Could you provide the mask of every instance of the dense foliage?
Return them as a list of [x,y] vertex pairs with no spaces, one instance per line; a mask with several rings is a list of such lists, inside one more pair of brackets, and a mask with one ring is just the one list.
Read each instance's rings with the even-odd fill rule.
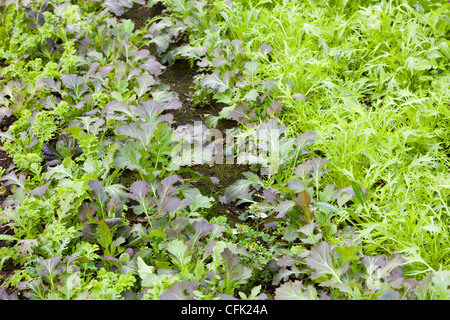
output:
[[[17,269],[0,283],[0,298],[64,299],[449,299],[450,275],[449,230],[450,202],[449,147],[450,143],[449,4],[432,1],[307,1],[247,0],[225,1],[165,0],[162,14],[149,19],[144,28],[136,29],[133,21],[119,18],[136,3],[151,8],[159,1],[0,0],[0,116],[16,118],[7,131],[1,133],[3,148],[15,163],[4,171],[0,180],[9,194],[1,205],[0,222],[13,232],[0,235],[0,269],[11,260]],[[204,124],[177,125],[171,112],[184,107],[178,95],[160,76],[178,60],[186,59],[200,71],[193,84],[193,103],[198,110],[211,103],[225,104],[219,115],[208,117]],[[200,177],[218,185],[219,178],[196,173],[198,164],[214,165],[223,151],[238,165],[250,164],[240,177],[220,195],[203,192],[192,183]],[[239,126],[232,132],[238,143],[231,148],[213,139],[220,119],[234,119]],[[211,215],[213,206],[233,204],[244,208],[238,223],[230,223],[229,217]],[[246,147],[248,141],[267,156],[259,158]],[[186,144],[198,146],[191,155],[179,153]]]

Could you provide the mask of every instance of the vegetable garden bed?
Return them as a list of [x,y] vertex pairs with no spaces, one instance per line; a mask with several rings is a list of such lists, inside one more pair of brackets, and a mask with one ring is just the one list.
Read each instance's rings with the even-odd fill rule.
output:
[[[448,138],[450,119],[448,99],[449,5],[419,1],[413,6],[405,1],[312,2],[290,1],[195,1],[178,0],[96,1],[8,1],[0,1],[0,79],[2,192],[0,196],[0,299],[109,299],[256,299],[448,299],[449,259],[446,223],[450,216]],[[391,55],[371,43],[362,57],[370,57],[373,67],[363,63],[357,42],[379,29],[392,37],[384,43],[391,50],[401,50],[408,65],[395,70],[384,64],[397,63]],[[397,25],[411,31],[411,50],[397,43]],[[369,117],[386,114],[386,119],[377,118],[386,137],[377,140]],[[401,122],[389,108],[398,108],[398,114],[408,114],[410,122],[424,120],[422,129]],[[430,193],[419,191],[420,170],[428,170]],[[398,85],[398,77],[412,84],[400,96],[388,92]],[[326,23],[336,23],[338,41],[325,36]],[[419,215],[417,199],[423,199],[425,213]],[[295,31],[295,19],[302,19],[302,29]],[[293,64],[301,54],[305,56],[300,67]],[[416,40],[412,27],[424,33]],[[425,249],[434,245],[436,254]],[[329,18],[335,10],[340,18]],[[362,134],[354,133],[359,123]]]

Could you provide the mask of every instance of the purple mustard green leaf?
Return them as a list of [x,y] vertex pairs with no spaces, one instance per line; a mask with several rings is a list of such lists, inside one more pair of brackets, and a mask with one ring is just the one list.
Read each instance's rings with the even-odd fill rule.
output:
[[272,46],[267,44],[263,44],[260,48],[260,53],[265,54],[269,53],[270,52],[274,49],[273,48]]
[[313,170],[313,164],[311,160],[307,160],[299,165],[294,171],[295,175],[299,177],[301,180],[305,181],[309,175],[310,175]]
[[229,88],[229,75],[224,74],[223,78],[220,76],[220,72],[219,70],[215,70],[212,74],[205,75],[201,80],[200,78],[200,85],[206,88],[210,88],[218,92],[223,92]]
[[104,192],[102,183],[99,180],[95,179],[96,180],[91,180],[87,183],[92,189],[92,198],[93,200],[97,200],[99,201],[101,206],[104,207],[109,197],[105,192]]
[[34,189],[28,191],[29,194],[32,195],[39,197],[40,197],[46,193],[51,183],[51,181],[48,181],[47,183],[41,186]]
[[179,181],[179,177],[176,175],[172,175],[160,181],[161,186],[158,189],[158,194],[162,197],[170,196],[178,193],[177,189],[172,187],[174,184]]
[[105,78],[111,73],[114,68],[111,66],[100,66],[98,69],[97,75],[101,77],[101,78]]
[[149,91],[150,91],[152,86],[156,83],[154,78],[147,72],[144,72],[141,76],[137,77],[138,87],[135,87],[134,89],[138,97],[142,96]]
[[317,290],[311,285],[304,287],[302,281],[296,280],[294,282],[290,281],[283,284],[275,290],[275,295],[274,299],[277,300],[318,300]]
[[279,259],[276,262],[279,267],[289,267],[293,266],[298,262],[292,255],[288,254],[283,256]]
[[150,51],[146,49],[138,50],[140,49],[135,48],[129,51],[129,55],[130,57],[134,57],[137,60],[143,59],[149,56],[150,55]]
[[84,84],[84,78],[75,74],[61,74],[61,78],[62,82],[66,88],[74,90],[76,88]]
[[30,149],[37,145],[38,141],[38,139],[36,135],[32,135],[32,139],[30,143],[31,144],[29,144],[25,146],[24,145],[24,149]]
[[317,133],[315,132],[309,131],[301,134],[297,137],[297,147],[298,149],[302,149],[307,146],[312,144],[316,139],[317,137]]
[[299,193],[303,191],[308,189],[303,180],[297,179],[296,180],[295,178],[288,181],[288,188],[295,191],[297,193]]
[[18,296],[16,292],[9,294],[6,292],[6,288],[2,286],[0,286],[0,301],[11,300],[19,300]]
[[159,76],[160,75],[165,71],[166,68],[167,67],[158,62],[154,56],[149,56],[147,60],[140,65],[141,69],[148,71],[151,75],[155,76]]
[[223,58],[214,58],[213,61],[213,66],[215,67],[219,67],[226,64],[227,62],[228,61]]
[[235,51],[240,51],[243,43],[243,41],[239,39],[235,39],[231,41],[231,45],[234,47]]
[[85,238],[87,240],[90,242],[95,243],[97,243],[97,233],[98,225],[95,223],[85,223],[83,226],[82,230],[82,234]]
[[300,239],[303,243],[310,244],[316,244],[322,237],[322,233],[319,233],[315,234],[314,231],[316,227],[316,222],[311,222],[298,229],[297,231],[303,233],[305,237]]
[[159,297],[160,300],[190,300],[194,299],[195,295],[194,296],[194,291],[198,289],[200,283],[196,281],[182,280],[183,281],[177,282],[172,285],[162,294]]
[[279,100],[273,100],[271,103],[270,107],[267,110],[268,113],[272,115],[277,114],[281,112],[283,106],[283,102]]
[[263,195],[265,200],[270,203],[274,203],[276,200],[277,199],[277,195],[281,193],[280,192],[278,189],[273,188],[271,189],[267,189],[263,191]]
[[83,221],[85,221],[89,218],[94,217],[94,216],[96,212],[96,208],[93,207],[91,203],[85,202],[83,202],[78,208],[77,210],[79,219]]
[[102,114],[108,118],[107,114],[108,115],[112,115],[115,112],[119,112],[127,115],[128,117],[133,118],[133,113],[130,109],[124,102],[120,102],[115,100],[108,102],[105,106],[102,111]]
[[146,201],[147,196],[150,190],[150,189],[146,181],[139,180],[137,181],[136,181],[131,184],[129,189],[130,193],[128,193],[129,198],[139,202]]
[[287,212],[293,209],[295,205],[295,202],[291,200],[286,200],[279,203],[279,204],[275,209],[276,212],[278,212],[277,218],[285,219],[286,215],[286,211]]
[[123,0],[105,0],[101,2],[101,6],[105,8],[107,8],[115,15],[119,17],[123,15],[125,11],[124,7],[125,8],[130,8],[133,6],[133,2],[137,2],[139,1]]
[[247,279],[251,277],[252,273],[251,269],[240,264],[238,259],[227,247],[222,251],[221,255],[224,261],[225,271],[224,275],[225,289],[225,294],[233,294],[236,286],[240,284],[246,283]]
[[109,202],[106,209],[109,218],[110,217],[116,217],[118,218],[122,216],[122,213],[124,208],[124,204],[122,200],[117,197],[113,197]]
[[39,103],[45,107],[45,109],[50,110],[52,110],[56,108],[58,104],[63,100],[59,98],[52,95],[50,95],[43,99],[38,100]]
[[182,202],[181,199],[174,197],[169,196],[165,196],[162,200],[160,200],[158,207],[158,211],[161,216],[163,216],[168,212],[176,209],[180,206]]
[[30,292],[26,292],[24,295],[28,298],[34,300],[46,300],[48,290],[47,286],[43,286],[42,279],[40,278],[32,281],[28,283],[28,287],[30,290]]
[[119,269],[122,267],[122,264],[120,260],[116,258],[109,256],[103,256],[102,258],[105,260],[110,262],[111,264]]
[[49,2],[49,0],[45,0],[41,6],[42,7],[38,10],[41,12],[44,12],[46,9]]
[[40,27],[44,26],[45,22],[45,18],[42,12],[39,12],[38,17],[38,23]]

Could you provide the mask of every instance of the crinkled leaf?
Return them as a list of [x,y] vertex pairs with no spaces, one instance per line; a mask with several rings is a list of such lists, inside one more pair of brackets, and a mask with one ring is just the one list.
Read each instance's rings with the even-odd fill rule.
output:
[[349,266],[349,261],[344,262],[340,267],[335,267],[333,262],[334,256],[334,251],[327,242],[323,241],[318,244],[314,245],[309,252],[309,256],[305,259],[306,265],[315,270],[315,271],[311,273],[311,278],[316,279],[324,275],[331,275],[334,281],[341,282],[340,278],[342,274],[346,272]]

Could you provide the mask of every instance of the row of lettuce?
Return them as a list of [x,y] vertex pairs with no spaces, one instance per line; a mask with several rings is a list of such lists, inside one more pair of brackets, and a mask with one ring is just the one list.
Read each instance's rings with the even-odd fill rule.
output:
[[[178,96],[158,78],[166,68],[143,45],[156,43],[160,61],[170,64],[181,55],[194,59],[211,72],[198,80],[195,99],[200,102],[212,94],[216,100],[241,102],[238,108],[225,108],[218,118],[210,117],[206,124],[213,127],[219,117],[231,117],[250,129],[245,134],[269,128],[283,133],[285,127],[274,118],[256,125],[244,110],[254,103],[269,103],[265,116],[276,115],[280,110],[281,101],[270,101],[271,83],[259,82],[262,92],[251,91],[242,98],[227,90],[231,82],[242,87],[255,82],[258,63],[272,48],[262,45],[253,56],[242,50],[242,41],[222,39],[213,12],[207,9],[205,2],[168,2],[170,15],[158,18],[145,29],[135,30],[133,21],[116,18],[133,2],[95,1],[45,1],[1,1],[0,35],[1,113],[4,119],[14,117],[15,121],[2,136],[3,148],[15,163],[4,171],[1,180],[9,192],[0,211],[2,229],[12,231],[1,235],[0,266],[12,263],[17,269],[0,283],[0,297],[13,300],[23,295],[32,299],[206,299],[228,298],[249,299],[306,299],[447,298],[446,270],[430,274],[421,281],[404,278],[401,272],[404,262],[400,256],[365,256],[361,251],[359,238],[355,228],[335,221],[334,215],[351,202],[365,203],[364,191],[356,182],[343,190],[321,183],[327,161],[307,154],[317,135],[312,132],[281,140],[276,169],[263,176],[250,172],[227,189],[220,202],[248,203],[249,223],[231,227],[223,216],[207,220],[202,215],[217,199],[201,194],[183,174],[191,170],[172,161],[173,151],[183,142],[176,130],[194,131],[192,125],[177,129],[169,110],[183,107]],[[172,47],[183,32],[195,36],[198,29],[208,35],[200,47],[192,40],[188,46]],[[214,70],[227,64],[227,59],[233,59],[235,68],[227,71],[225,79]],[[212,61],[205,58],[207,53],[216,55]]]

